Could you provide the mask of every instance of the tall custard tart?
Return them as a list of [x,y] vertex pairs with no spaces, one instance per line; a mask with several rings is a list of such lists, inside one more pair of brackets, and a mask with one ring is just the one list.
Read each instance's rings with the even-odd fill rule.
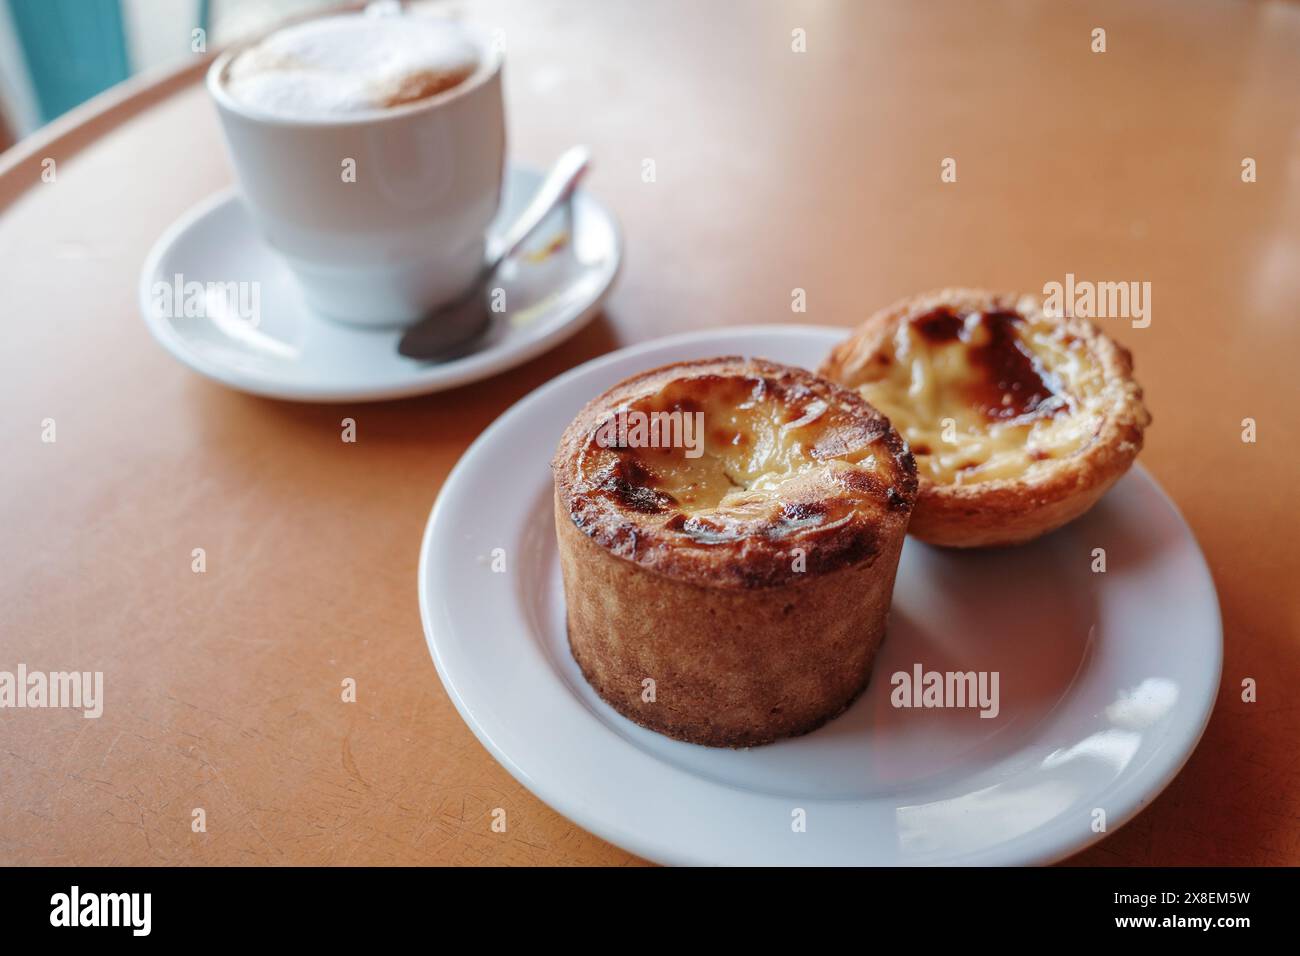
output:
[[907,299],[873,315],[847,340],[835,348],[820,373],[856,391],[884,413],[907,441],[918,466],[919,494],[909,531],[920,539],[943,546],[971,547],[1019,544],[1051,531],[1085,513],[1128,469],[1141,449],[1150,418],[1133,375],[1131,354],[1086,319],[1048,314],[1037,297],[963,289],[948,289]]
[[662,366],[623,381],[587,405],[565,431],[553,462],[555,515],[572,653],[586,678],[601,697],[632,721],[671,737],[712,746],[745,747],[811,731],[843,711],[865,687],[885,626],[903,540],[917,488],[914,461],[886,419],[857,394],[802,370],[757,359],[725,357]]

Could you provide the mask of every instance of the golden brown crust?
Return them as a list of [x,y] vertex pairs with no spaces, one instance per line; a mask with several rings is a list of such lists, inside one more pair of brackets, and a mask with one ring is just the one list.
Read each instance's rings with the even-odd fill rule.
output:
[[836,347],[820,370],[822,375],[853,388],[865,380],[868,368],[886,348],[899,324],[947,306],[960,313],[1007,310],[1059,325],[1065,335],[1084,344],[1104,375],[1104,387],[1096,405],[1101,414],[1093,436],[1079,452],[1046,463],[1025,478],[1004,478],[967,484],[940,483],[921,471],[918,496],[909,532],[930,543],[956,547],[996,546],[1023,543],[1055,529],[1083,514],[1128,470],[1143,445],[1144,430],[1151,420],[1142,400],[1142,391],[1132,376],[1132,355],[1084,318],[1047,316],[1038,297],[965,289],[946,289],[903,300],[872,315],[851,337]]
[[[667,577],[725,587],[756,588],[778,586],[805,572],[792,570],[791,551],[796,548],[805,552],[808,572],[824,573],[869,559],[906,524],[917,492],[914,461],[888,421],[853,391],[839,387],[804,370],[762,360],[731,356],[667,365],[627,379],[586,405],[566,430],[552,465],[557,489],[571,520],[602,547]],[[693,397],[738,383],[746,394],[757,388],[796,417],[814,403],[824,403],[829,421],[809,451],[818,460],[850,458],[864,451],[875,452],[875,469],[849,464],[841,469],[817,469],[782,486],[781,495],[741,516],[689,512],[642,480],[639,460],[589,460],[596,431],[621,407],[636,406],[672,390],[689,406]]]
[[[674,738],[712,746],[747,747],[811,731],[844,710],[865,687],[883,633],[915,487],[914,465],[897,434],[858,396],[803,371],[763,361],[729,357],[666,366],[629,379],[585,407],[566,432],[555,458],[555,519],[564,584],[570,648],[586,679],[603,699],[631,720]],[[782,432],[817,441],[789,445],[807,468],[778,483],[766,498],[745,499],[728,536],[700,537],[685,530],[686,515],[709,515],[709,502],[693,511],[634,469],[622,469],[623,486],[606,481],[623,457],[592,441],[611,410],[666,394],[675,405],[693,396],[755,396],[785,411]],[[792,505],[798,514],[834,516],[834,524],[788,522]],[[824,420],[822,429],[801,430],[810,416]]]
[[867,684],[875,654],[883,637],[903,536],[899,535],[869,562],[820,576],[810,574],[798,583],[755,590],[716,588],[665,579],[605,550],[575,527],[556,495],[556,523],[564,579],[570,647],[586,679],[604,700],[632,721],[676,739],[709,746],[750,747],[814,730],[846,709]]

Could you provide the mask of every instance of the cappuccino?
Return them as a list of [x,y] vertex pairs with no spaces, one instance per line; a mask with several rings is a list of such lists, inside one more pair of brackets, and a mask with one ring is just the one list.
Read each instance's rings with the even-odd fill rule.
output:
[[308,120],[338,118],[415,103],[457,87],[475,73],[479,65],[478,49],[465,32],[448,20],[414,15],[372,15],[360,13],[308,20],[276,31],[237,55],[226,70],[223,85],[233,99],[246,107],[277,117]]

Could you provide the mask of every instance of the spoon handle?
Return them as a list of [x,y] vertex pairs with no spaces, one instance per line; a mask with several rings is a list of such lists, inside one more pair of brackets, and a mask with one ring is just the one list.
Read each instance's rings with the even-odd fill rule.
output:
[[570,195],[589,166],[591,152],[584,146],[574,146],[564,152],[551,168],[543,182],[527,206],[503,234],[491,243],[486,258],[485,274],[489,274],[505,259],[514,253],[538,228],[550,212]]

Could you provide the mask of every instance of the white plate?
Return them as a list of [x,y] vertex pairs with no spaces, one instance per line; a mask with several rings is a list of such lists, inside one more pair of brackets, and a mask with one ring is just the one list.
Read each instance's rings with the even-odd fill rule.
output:
[[[903,553],[889,629],[868,690],[847,713],[810,735],[740,752],[679,743],[636,726],[605,705],[586,684],[568,652],[552,516],[549,462],[562,430],[585,402],[628,375],[668,362],[725,354],[747,354],[814,368],[845,331],[825,328],[763,327],[704,331],[624,349],[566,373],[506,411],[468,450],[442,489],[424,534],[418,591],[428,643],[440,676],[460,713],[489,751],[526,787],[568,818],[633,853],[661,862],[707,864],[1023,864],[1055,861],[1098,839],[1095,810],[1104,812],[1107,833],[1130,819],[1175,776],[1201,736],[1217,693],[1221,660],[1221,623],[1213,584],[1197,543],[1171,503],[1141,468],[1126,476],[1089,515],[1045,539],[1022,548],[966,553],[931,548],[909,539]],[[916,663],[930,670],[999,671],[1001,715],[983,720],[974,710],[894,709],[889,676]],[[1094,548],[1106,549],[1106,573],[1092,573]],[[492,551],[505,551],[506,573],[492,571]],[[791,826],[798,808],[806,812],[806,833]]]
[[[368,329],[344,325],[315,315],[305,305],[289,268],[257,234],[236,193],[227,189],[187,213],[164,233],[148,256],[140,278],[140,306],[152,334],[177,359],[207,377],[237,389],[269,397],[305,401],[363,401],[391,399],[434,392],[479,380],[529,360],[573,334],[594,316],[616,276],[621,261],[621,242],[613,215],[588,193],[578,190],[571,207],[557,209],[529,248],[535,253],[562,234],[568,234],[568,244],[550,256],[522,254],[504,266],[501,277],[510,311],[500,314],[467,355],[443,362],[418,361],[397,354],[401,329]],[[155,307],[155,283],[175,284],[177,274],[189,283],[258,282],[260,300],[256,324],[249,322],[219,296],[207,296],[203,317],[177,317]],[[511,222],[538,187],[542,174],[522,167],[508,168],[498,223]]]

